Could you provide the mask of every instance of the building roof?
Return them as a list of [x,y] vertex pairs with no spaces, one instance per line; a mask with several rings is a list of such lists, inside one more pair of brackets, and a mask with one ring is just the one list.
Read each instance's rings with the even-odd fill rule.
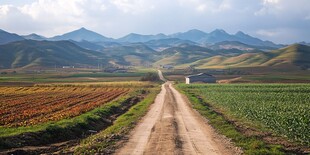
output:
[[198,74],[192,75],[185,77],[188,78],[195,77],[204,76],[213,77],[215,76],[205,73],[200,73]]

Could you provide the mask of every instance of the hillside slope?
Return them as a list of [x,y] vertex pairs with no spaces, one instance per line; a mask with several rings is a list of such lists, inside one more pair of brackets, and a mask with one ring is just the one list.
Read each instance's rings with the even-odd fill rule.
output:
[[102,54],[84,49],[68,41],[56,41],[58,42],[43,41],[26,40],[22,41],[16,42],[0,46],[0,68],[13,68],[41,66],[50,67],[68,65],[96,65],[97,61],[97,57],[101,56]]
[[196,61],[207,57],[211,57],[216,54],[215,51],[202,47],[194,45],[187,44],[183,44],[176,47],[169,48],[160,52],[161,59],[154,64],[157,65],[163,65],[167,64],[174,65],[180,65]]
[[0,29],[0,45],[6,44],[12,42],[17,41],[24,40],[24,38],[16,34],[7,32]]
[[109,63],[117,65],[123,65],[142,66],[147,66],[151,65],[154,61],[159,59],[158,53],[152,49],[145,45],[141,43],[136,43],[134,44],[127,45],[121,46],[117,46],[104,49],[103,49],[102,53],[107,57],[109,58]]
[[300,67],[304,69],[310,68],[310,46],[295,44],[278,50],[276,50],[269,52],[249,53],[245,53],[235,56],[217,55],[210,57],[206,57],[190,63],[184,64],[179,67],[182,67],[191,65],[199,68],[214,68],[237,67],[245,67],[268,66],[296,66]]

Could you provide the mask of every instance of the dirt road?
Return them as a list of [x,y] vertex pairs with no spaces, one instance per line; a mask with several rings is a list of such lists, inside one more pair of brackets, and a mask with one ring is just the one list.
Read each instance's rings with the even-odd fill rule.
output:
[[[140,123],[136,127],[131,134],[128,141],[123,147],[116,151],[116,154],[123,155],[155,154],[199,154],[216,155],[221,154],[225,155],[234,154],[238,154],[235,148],[226,140],[221,136],[217,135],[214,131],[199,114],[190,107],[187,100],[175,89],[173,87],[171,82],[167,82],[162,85],[162,89],[160,93],[157,97],[154,104],[151,106],[149,111]],[[165,80],[160,71],[159,72],[160,78],[165,81]]]

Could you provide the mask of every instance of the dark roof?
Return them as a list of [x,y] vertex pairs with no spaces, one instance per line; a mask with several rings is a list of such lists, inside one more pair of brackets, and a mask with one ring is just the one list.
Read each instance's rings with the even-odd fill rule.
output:
[[205,73],[200,73],[198,74],[192,75],[185,77],[188,78],[194,77],[205,76],[213,77],[215,76]]

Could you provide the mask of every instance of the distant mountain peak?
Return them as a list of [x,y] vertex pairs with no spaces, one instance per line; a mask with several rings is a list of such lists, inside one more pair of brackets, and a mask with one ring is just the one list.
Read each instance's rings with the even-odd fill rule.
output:
[[113,40],[113,39],[102,36],[102,35],[87,29],[83,27],[82,28],[66,33],[62,35],[53,37],[52,40],[67,40],[82,41],[82,40],[98,42],[103,41],[109,41]]
[[130,35],[136,36],[141,34],[135,33],[129,33],[128,36],[132,36]]
[[[73,32],[78,32],[82,33],[93,32],[93,31],[87,29],[83,27],[80,27],[82,28],[72,31]],[[94,32],[94,33],[95,33],[96,32]]]
[[241,35],[239,36],[244,35],[248,35],[244,33],[245,32],[239,31],[234,35],[238,36]]
[[197,33],[206,33],[202,31],[197,29],[192,29],[186,32]]
[[46,37],[39,35],[35,33],[30,33],[32,34],[22,36],[23,38],[33,40],[43,40],[48,39]]
[[215,30],[210,33],[212,34],[228,34],[225,30],[221,29],[215,29]]
[[35,33],[32,33],[27,36],[36,36],[46,38],[42,36]]

